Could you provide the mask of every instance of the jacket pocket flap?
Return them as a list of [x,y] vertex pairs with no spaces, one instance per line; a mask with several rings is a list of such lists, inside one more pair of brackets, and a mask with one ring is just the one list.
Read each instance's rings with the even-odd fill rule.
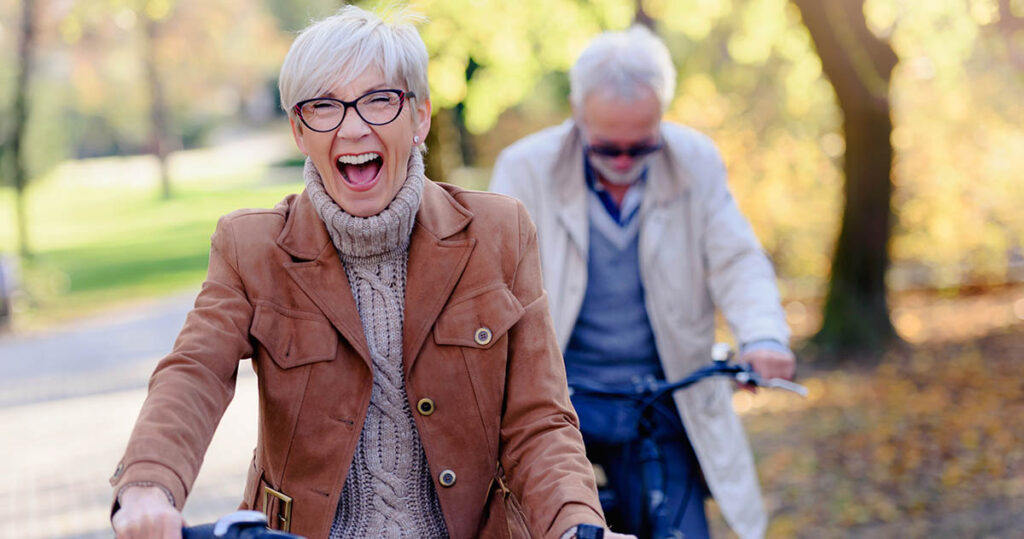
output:
[[434,328],[434,341],[440,345],[463,346],[487,350],[521,318],[525,310],[505,284],[501,284],[481,289],[454,300],[442,311]]
[[267,350],[276,364],[283,369],[293,368],[315,362],[334,359],[337,351],[338,337],[334,329],[322,314],[288,309],[266,302],[258,302],[252,324],[251,333]]

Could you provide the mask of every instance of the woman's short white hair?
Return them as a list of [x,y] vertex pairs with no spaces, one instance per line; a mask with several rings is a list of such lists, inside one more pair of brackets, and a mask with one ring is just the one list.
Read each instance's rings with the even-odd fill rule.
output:
[[290,115],[294,114],[293,107],[299,101],[321,96],[334,86],[347,84],[359,76],[370,66],[375,66],[383,73],[389,84],[415,93],[418,99],[429,99],[429,89],[427,78],[428,54],[424,43],[413,23],[423,20],[402,9],[385,15],[386,20],[375,14],[350,5],[342,8],[334,15],[315,22],[300,32],[285,58],[280,72],[279,87],[282,108]]
[[635,25],[624,31],[609,31],[596,36],[582,53],[570,70],[570,98],[576,110],[581,110],[586,97],[596,91],[610,91],[615,96],[626,99],[635,99],[640,88],[647,87],[654,91],[664,112],[668,108],[674,96],[676,80],[676,71],[667,48],[661,40],[644,26]]

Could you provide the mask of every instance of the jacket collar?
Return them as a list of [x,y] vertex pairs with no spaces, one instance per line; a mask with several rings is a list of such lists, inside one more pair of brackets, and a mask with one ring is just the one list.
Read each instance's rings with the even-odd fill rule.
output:
[[[422,202],[417,217],[416,226],[422,228],[435,238],[439,240],[446,239],[456,234],[468,226],[474,216],[470,211],[460,204],[443,188],[434,182],[427,180],[424,186]],[[413,234],[416,235],[415,228]]]
[[286,217],[285,224],[277,239],[277,245],[296,259],[307,260],[315,260],[330,243],[330,238],[324,224],[305,190],[295,198]]
[[677,198],[688,193],[692,181],[689,167],[685,161],[681,159],[673,140],[665,128],[665,124],[663,122],[660,132],[664,150],[656,153],[649,164],[648,173],[648,190],[645,197],[646,201],[655,206],[671,205]]
[[[316,260],[331,243],[326,227],[305,191],[296,196],[276,243],[285,251],[296,259],[307,260]],[[417,214],[415,228],[421,227],[433,237],[440,240],[452,236],[467,226],[472,218],[472,214],[455,200],[442,188],[427,179],[425,183],[421,204]]]

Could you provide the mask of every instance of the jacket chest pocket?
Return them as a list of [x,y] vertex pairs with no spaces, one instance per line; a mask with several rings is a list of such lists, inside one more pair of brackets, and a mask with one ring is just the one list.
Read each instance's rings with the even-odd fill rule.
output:
[[338,345],[338,335],[324,316],[318,313],[292,310],[262,300],[257,305],[250,333],[261,344],[275,364],[282,369],[289,369],[312,363],[334,359]]
[[[458,410],[457,414],[461,420],[453,424],[469,425],[478,420],[484,427],[483,437],[491,457],[496,456],[507,368],[510,353],[508,333],[524,314],[525,309],[502,282],[454,298],[438,318],[434,328],[434,340],[441,355],[441,361],[433,370],[432,383],[440,396],[437,403],[438,409]],[[452,391],[453,381],[466,380],[470,386],[466,390]]]
[[525,309],[502,282],[495,285],[487,286],[454,299],[439,316],[434,328],[434,340],[438,345],[459,346],[474,350],[489,350],[504,338],[509,329],[522,317]]

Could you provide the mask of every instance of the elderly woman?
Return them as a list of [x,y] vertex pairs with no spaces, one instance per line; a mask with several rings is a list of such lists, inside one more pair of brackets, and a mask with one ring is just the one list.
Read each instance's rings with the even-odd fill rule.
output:
[[[431,124],[426,51],[417,31],[409,24],[390,24],[356,7],[346,7],[334,16],[311,25],[295,40],[281,70],[280,90],[297,145],[306,156],[304,193],[287,197],[271,210],[240,210],[221,219],[213,235],[208,276],[171,354],[160,362],[125,453],[111,480],[116,496],[112,522],[118,537],[177,537],[183,524],[180,513],[218,422],[232,396],[239,360],[251,357],[259,388],[259,435],[241,506],[267,512],[273,526],[311,537],[506,537],[523,523],[533,537],[581,537],[603,529],[603,518],[573,409],[542,286],[535,230],[522,206],[511,198],[432,183],[424,177],[421,147]],[[509,493],[522,504],[522,520],[510,510]]]

